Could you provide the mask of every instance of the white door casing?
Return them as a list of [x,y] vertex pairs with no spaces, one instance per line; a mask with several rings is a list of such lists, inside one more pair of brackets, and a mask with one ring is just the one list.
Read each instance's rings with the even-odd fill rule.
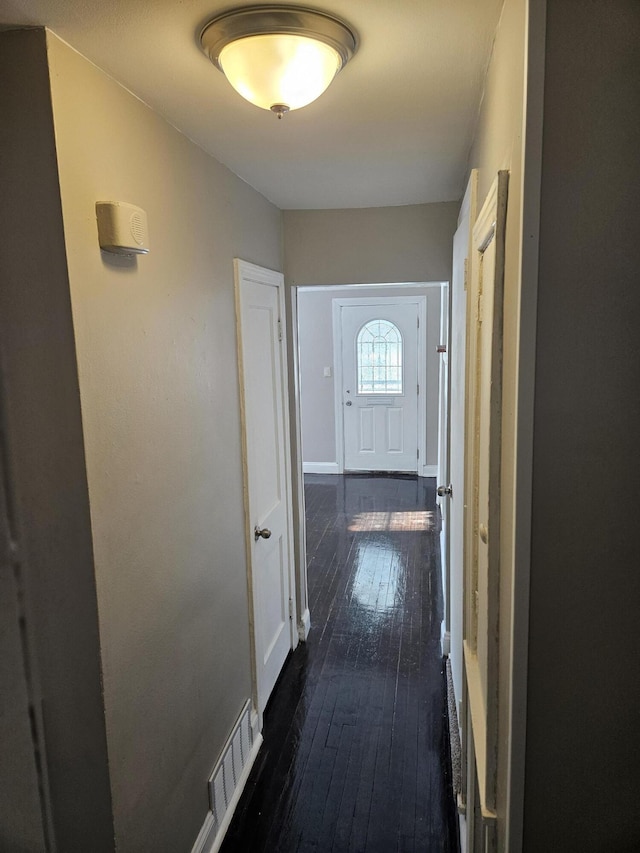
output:
[[291,352],[293,375],[293,384],[290,388],[289,406],[292,440],[292,483],[294,487],[292,494],[293,539],[296,552],[294,561],[296,576],[296,599],[299,640],[303,642],[307,640],[311,626],[308,602],[308,585],[306,551],[306,511],[305,507],[303,466],[301,460],[302,437],[301,428],[301,400],[298,325],[298,288],[294,286],[290,289],[291,333]]
[[[425,359],[423,339],[426,327],[426,296],[409,297],[384,297],[364,299],[337,299],[333,301],[334,323],[334,345],[338,463],[341,470],[416,472],[425,451],[424,414],[419,407],[420,385],[424,396],[424,365]],[[393,324],[401,334],[403,352],[402,393],[378,394],[359,390],[356,375],[357,365],[356,344],[359,332],[369,321],[384,320]]]
[[464,647],[465,670],[473,738],[474,754],[469,756],[469,762],[477,768],[478,797],[485,825],[495,821],[497,772],[498,716],[499,585],[500,579],[500,477],[501,447],[504,257],[508,172],[502,170],[494,182],[473,229],[471,264],[468,297],[468,342],[467,379],[468,397],[465,459],[468,509],[465,520],[465,592]]
[[288,653],[296,644],[292,517],[289,447],[288,396],[284,326],[284,283],[282,274],[235,259],[235,277],[240,387],[244,459],[246,533],[255,700],[258,712],[262,714]]

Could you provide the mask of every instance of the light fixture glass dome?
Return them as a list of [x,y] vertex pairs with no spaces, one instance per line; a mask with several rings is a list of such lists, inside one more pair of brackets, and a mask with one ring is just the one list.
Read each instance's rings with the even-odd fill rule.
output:
[[357,37],[346,24],[330,15],[303,7],[262,5],[238,8],[221,14],[207,24],[200,35],[201,46],[211,60],[227,77],[232,86],[251,103],[274,112],[281,118],[283,114],[311,103],[323,93],[336,75],[357,50]]
[[341,66],[340,56],[332,47],[308,37],[291,34],[268,34],[253,36],[231,42],[220,51],[219,63],[232,86],[247,100],[263,109],[282,108],[294,110],[307,105],[320,96],[328,87]]

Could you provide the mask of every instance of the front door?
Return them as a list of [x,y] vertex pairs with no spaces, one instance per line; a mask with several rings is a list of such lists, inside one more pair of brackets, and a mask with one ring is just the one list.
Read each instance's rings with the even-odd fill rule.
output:
[[289,443],[286,360],[283,336],[283,276],[279,274],[236,259],[236,286],[241,394],[244,436],[247,533],[255,675],[258,710],[262,714],[289,651],[297,643],[294,628],[292,519],[289,461],[287,450]]
[[424,297],[401,297],[397,299],[379,299],[363,304],[339,304],[340,318],[344,460],[344,469],[350,471],[379,471],[416,472],[418,468],[419,446],[418,413],[418,353],[420,314],[424,309]]

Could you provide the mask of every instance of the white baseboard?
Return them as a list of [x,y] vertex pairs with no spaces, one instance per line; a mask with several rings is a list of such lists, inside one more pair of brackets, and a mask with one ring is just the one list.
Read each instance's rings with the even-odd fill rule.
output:
[[218,853],[262,743],[263,738],[259,730],[259,717],[252,708],[248,699],[237,721],[209,780],[209,789],[210,809],[192,849],[191,853]]
[[451,635],[449,631],[444,631],[442,638],[442,653],[443,657],[448,657],[451,652]]
[[339,467],[337,462],[303,462],[303,474],[339,474]]
[[464,814],[460,811],[459,816],[460,847],[461,853],[467,853],[467,843],[466,820]]
[[[340,474],[338,462],[303,462],[303,474]],[[438,465],[423,465],[419,471],[419,476],[426,477],[437,477],[438,473]]]
[[311,625],[310,624],[310,613],[308,608],[306,608],[300,619],[298,623],[298,634],[300,641],[305,642],[308,637]]
[[209,811],[202,826],[198,836],[193,846],[191,853],[205,853],[213,849],[213,844],[215,840],[215,829],[216,825],[213,813]]

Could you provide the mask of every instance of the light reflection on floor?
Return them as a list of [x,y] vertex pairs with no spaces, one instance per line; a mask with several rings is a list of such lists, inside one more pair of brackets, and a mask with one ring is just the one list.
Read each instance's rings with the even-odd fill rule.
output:
[[391,541],[380,541],[374,542],[368,541],[356,544],[355,549],[353,579],[351,593],[357,604],[366,609],[371,615],[383,618],[389,613],[403,606],[406,580],[406,565],[402,554],[398,552]]
[[356,514],[349,523],[348,530],[352,532],[383,531],[397,532],[408,531],[433,531],[436,526],[436,513],[432,511],[394,511],[392,512],[364,512]]

